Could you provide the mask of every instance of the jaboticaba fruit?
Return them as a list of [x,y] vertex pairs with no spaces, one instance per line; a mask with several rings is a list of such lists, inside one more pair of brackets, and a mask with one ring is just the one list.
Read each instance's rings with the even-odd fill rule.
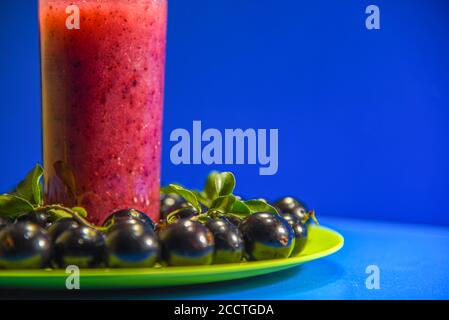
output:
[[31,222],[37,224],[43,228],[48,228],[51,224],[51,215],[46,210],[42,210],[40,211],[36,211],[25,214],[22,215],[17,218],[16,222]]
[[300,220],[293,214],[289,213],[285,213],[287,214],[283,214],[283,218],[286,219],[292,228],[295,234],[295,243],[294,248],[291,255],[294,256],[298,255],[304,248],[307,242],[308,230],[306,225],[302,224]]
[[303,203],[296,199],[292,197],[285,197],[273,203],[273,206],[277,208],[281,215],[285,213],[291,213],[298,217],[299,220],[302,221],[304,220],[306,216],[308,211],[306,207]]
[[108,265],[112,268],[135,268],[140,267],[142,268],[154,266],[158,259],[160,250],[157,236],[154,231],[148,228],[144,224],[138,223],[119,223],[107,234],[108,260]]
[[15,269],[35,269],[48,267],[51,258],[52,246],[50,238],[47,232],[37,224],[29,222],[21,222],[17,224],[11,224],[3,228],[0,232],[0,268]]
[[162,262],[167,265],[172,266],[205,265],[212,263],[214,250],[214,240],[213,235],[210,230],[199,222],[188,220],[180,220],[172,224],[171,224],[159,231],[159,236],[161,248],[161,254]]
[[149,227],[154,230],[155,225],[154,223],[149,216],[142,212],[134,209],[124,209],[126,210],[121,210],[113,213],[109,216],[103,224],[103,226],[108,226],[111,222],[113,218],[116,223],[120,220],[135,219],[140,220],[141,222]]
[[57,238],[54,244],[54,262],[58,267],[65,268],[70,265],[74,265],[80,268],[92,268],[105,266],[107,254],[106,247],[105,236],[100,232],[92,228],[84,226],[81,227],[65,231]]
[[173,212],[177,212],[175,213],[174,214],[175,218],[179,220],[182,219],[189,219],[199,214],[199,212],[192,206],[185,206]]
[[289,257],[294,247],[294,232],[287,221],[279,215],[271,212],[260,212],[249,216],[240,224],[239,228],[242,232],[245,244],[246,253],[249,260],[261,260],[287,258]]
[[170,213],[179,209],[187,206],[187,202],[180,196],[176,194],[162,194],[160,200],[160,210],[161,218],[163,219],[167,217]]
[[73,219],[69,218],[67,218],[59,220],[52,224],[52,226],[48,228],[48,232],[51,238],[52,242],[53,242],[65,231],[74,229],[79,228],[80,225]]
[[225,219],[211,219],[206,222],[206,227],[213,233],[215,242],[215,249],[213,262],[214,264],[229,263],[235,263],[240,262],[243,256],[244,250],[244,244],[242,235],[238,228],[231,223]]

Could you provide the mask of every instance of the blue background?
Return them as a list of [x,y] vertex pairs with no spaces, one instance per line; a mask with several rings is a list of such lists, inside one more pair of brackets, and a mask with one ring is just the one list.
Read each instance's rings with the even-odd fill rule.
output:
[[[327,215],[449,225],[449,85],[449,4],[445,1],[381,1],[213,0],[170,0],[169,15],[164,143],[163,180],[167,182],[177,181],[191,187],[201,187],[206,174],[213,169],[234,171],[238,179],[238,193],[248,197],[276,198],[288,193],[303,198],[321,214]],[[40,99],[37,15],[37,0],[2,1],[0,16],[0,71],[0,132],[1,142],[0,171],[0,191],[8,191],[41,156]],[[191,128],[193,120],[201,120],[206,128],[280,128],[279,173],[271,177],[260,177],[256,166],[173,166],[169,158],[169,133],[176,128]],[[365,25],[365,7],[373,3],[381,8],[381,30],[366,30]]]

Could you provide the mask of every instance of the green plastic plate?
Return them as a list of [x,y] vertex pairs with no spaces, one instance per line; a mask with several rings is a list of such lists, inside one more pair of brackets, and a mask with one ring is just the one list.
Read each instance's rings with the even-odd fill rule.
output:
[[[342,236],[335,231],[322,227],[311,226],[309,230],[309,240],[303,252],[297,256],[285,259],[251,262],[244,262],[237,264],[231,264],[204,266],[186,267],[165,267],[141,269],[80,269],[80,289],[120,289],[143,288],[185,285],[207,283],[246,278],[270,273],[294,267],[303,263],[327,256],[336,252],[343,246],[344,240]],[[0,288],[42,289],[66,289],[66,282],[68,275],[64,270],[0,270]]]

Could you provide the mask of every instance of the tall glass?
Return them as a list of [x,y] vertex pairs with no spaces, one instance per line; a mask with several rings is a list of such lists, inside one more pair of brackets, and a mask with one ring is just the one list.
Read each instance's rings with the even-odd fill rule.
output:
[[167,0],[39,0],[39,12],[42,86],[44,158],[46,198],[48,202],[82,206],[89,211],[91,222],[101,224],[112,211],[127,208],[132,208],[143,211],[155,220],[159,220],[159,200],[161,141],[166,36]]

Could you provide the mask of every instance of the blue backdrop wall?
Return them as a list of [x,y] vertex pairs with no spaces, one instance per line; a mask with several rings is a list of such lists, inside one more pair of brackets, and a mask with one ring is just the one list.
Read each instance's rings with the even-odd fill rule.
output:
[[[449,4],[443,0],[347,1],[319,0],[309,1],[287,0],[170,0],[169,5],[169,19],[164,140],[163,181],[180,181],[189,187],[201,187],[205,175],[212,169],[233,170],[238,177],[238,193],[246,196],[275,198],[287,194],[298,195],[324,215],[395,220],[449,225],[449,18]],[[14,185],[33,164],[41,159],[40,102],[37,13],[37,1],[33,0],[2,1],[0,16],[0,129],[1,145],[0,168],[0,191],[5,191]],[[206,128],[278,128],[280,136],[279,173],[273,177],[261,177],[256,166],[173,166],[169,157],[169,133],[176,128],[191,128],[193,120],[201,120]],[[374,3],[381,9],[381,30],[365,29],[365,7]]]

